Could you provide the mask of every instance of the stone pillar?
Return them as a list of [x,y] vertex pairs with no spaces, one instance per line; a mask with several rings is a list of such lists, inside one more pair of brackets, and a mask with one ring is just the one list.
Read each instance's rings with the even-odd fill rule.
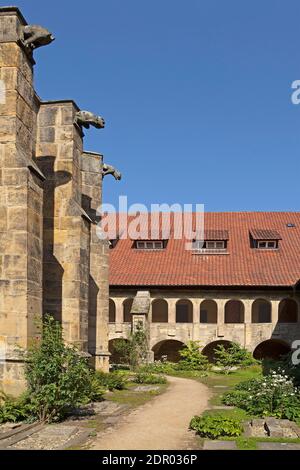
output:
[[47,176],[45,186],[44,223],[44,281],[43,312],[52,314],[62,323],[65,341],[76,345],[84,353],[88,353],[88,310],[89,288],[90,218],[82,208],[82,187],[81,174],[82,144],[82,133],[81,128],[74,124],[74,118],[78,108],[73,101],[42,102],[38,115],[36,156],[43,171]]
[[165,299],[168,303],[168,323],[173,325],[174,327],[176,324],[176,304],[178,299],[169,299],[167,298]]
[[116,306],[116,324],[120,325],[124,323],[123,312],[123,303],[125,299],[123,298],[113,298],[114,301]]
[[100,239],[97,235],[97,224],[101,221],[96,209],[100,208],[102,201],[102,173],[103,157],[99,154],[88,152],[84,152],[82,156],[82,206],[92,220],[91,231],[90,254],[89,295],[89,351],[93,358],[93,362],[96,369],[109,370],[108,332],[109,312],[109,241]]
[[244,308],[244,323],[245,327],[244,336],[244,347],[250,350],[251,350],[252,338],[252,305],[254,301],[252,300],[243,300]]
[[191,298],[190,300],[192,301],[193,307],[193,323],[196,324],[200,324],[200,305],[203,299],[199,299]]
[[226,300],[222,300],[216,299],[217,304],[218,308],[217,315],[217,337],[219,338],[223,338],[225,335],[225,326],[224,328],[225,320],[225,308]]
[[271,315],[272,323],[274,327],[276,326],[278,322],[279,312],[279,308],[280,300],[271,300]]
[[1,175],[0,186],[0,269],[0,350],[3,356],[0,365],[0,385],[8,394],[18,394],[24,386],[22,358],[18,348],[26,349],[31,339],[37,335],[36,326],[36,319],[41,319],[42,311],[42,221],[43,199],[42,183],[44,178],[33,159],[36,127],[36,119],[39,103],[33,88],[33,61],[20,41],[22,28],[26,23],[18,9],[14,7],[2,7],[0,11],[0,77],[2,94],[0,104],[0,171]]

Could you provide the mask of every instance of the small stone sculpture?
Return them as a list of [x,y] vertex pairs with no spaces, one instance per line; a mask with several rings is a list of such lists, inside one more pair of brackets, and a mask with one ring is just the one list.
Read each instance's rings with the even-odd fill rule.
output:
[[104,177],[110,174],[117,180],[121,180],[122,176],[122,174],[116,169],[112,166],[107,164],[103,164],[102,171],[102,173],[103,177]]
[[76,113],[75,119],[75,123],[76,123],[80,126],[89,129],[91,125],[92,126],[98,129],[101,129],[105,127],[105,123],[104,119],[100,116],[98,116],[88,111],[80,111]]
[[54,41],[55,39],[51,32],[41,26],[37,25],[26,25],[23,29],[23,35],[24,39],[23,41],[25,46],[33,50],[40,47],[47,45]]

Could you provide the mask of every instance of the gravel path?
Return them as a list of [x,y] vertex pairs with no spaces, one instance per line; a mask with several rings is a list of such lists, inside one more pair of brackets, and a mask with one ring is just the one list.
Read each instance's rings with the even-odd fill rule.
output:
[[171,377],[167,377],[170,384],[166,392],[146,404],[120,419],[120,422],[115,426],[98,435],[93,441],[92,450],[183,450],[192,449],[195,444],[194,433],[188,430],[190,420],[195,414],[200,414],[208,407],[209,391],[206,386],[194,380]]

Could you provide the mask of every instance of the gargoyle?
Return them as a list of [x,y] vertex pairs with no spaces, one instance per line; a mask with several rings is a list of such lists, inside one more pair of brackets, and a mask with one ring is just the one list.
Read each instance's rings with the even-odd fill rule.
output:
[[23,35],[24,39],[23,41],[25,46],[33,50],[40,47],[47,45],[54,41],[55,39],[51,32],[41,26],[37,25],[26,25],[23,29]]
[[74,122],[80,126],[89,129],[91,125],[92,126],[98,129],[101,129],[105,127],[105,123],[104,119],[100,116],[98,116],[88,111],[80,111],[76,113]]
[[103,164],[102,171],[102,173],[103,177],[104,177],[110,174],[117,180],[121,180],[122,176],[122,174],[116,169],[112,166],[107,164]]

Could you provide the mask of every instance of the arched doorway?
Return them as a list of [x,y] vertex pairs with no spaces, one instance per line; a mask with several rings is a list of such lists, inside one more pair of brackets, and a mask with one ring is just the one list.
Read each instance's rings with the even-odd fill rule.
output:
[[109,323],[115,323],[116,319],[116,309],[115,302],[111,299],[109,299]]
[[233,323],[231,324],[240,323],[244,323],[244,303],[239,300],[230,300],[226,303],[225,308],[225,323]]
[[232,342],[225,340],[217,340],[208,344],[203,348],[202,353],[203,354],[209,359],[209,362],[214,363],[216,360],[215,352],[215,348],[219,345],[223,345],[225,348],[229,348],[232,344]]
[[296,323],[298,320],[298,307],[297,302],[293,299],[288,298],[282,300],[279,305],[278,318],[278,323]]
[[269,301],[262,299],[258,299],[253,302],[252,307],[252,323],[271,323],[271,304]]
[[217,303],[213,300],[205,300],[201,303],[200,308],[200,323],[215,324],[217,323],[217,318],[218,308]]
[[123,354],[116,350],[116,346],[118,342],[127,342],[127,339],[119,338],[114,338],[116,339],[109,340],[109,351],[111,355],[110,358],[110,364],[122,364],[126,363],[126,359],[125,361]]
[[179,352],[185,344],[177,340],[165,340],[156,344],[152,349],[154,353],[154,359],[156,360],[160,360],[165,359],[168,361],[173,362],[177,362],[180,360],[180,356]]
[[182,299],[176,302],[176,323],[192,323],[193,321],[193,305],[191,301],[187,299]]
[[127,298],[129,299],[125,299],[123,303],[123,322],[126,323],[131,323],[132,321],[132,317],[131,310],[133,302],[133,298]]
[[289,353],[291,349],[288,344],[283,341],[275,339],[271,339],[264,341],[258,345],[255,349],[253,353],[253,357],[258,360],[270,358],[268,359],[274,359],[278,360],[282,356]]
[[166,300],[162,299],[154,299],[152,303],[152,322],[155,323],[167,323],[168,321],[168,304]]

